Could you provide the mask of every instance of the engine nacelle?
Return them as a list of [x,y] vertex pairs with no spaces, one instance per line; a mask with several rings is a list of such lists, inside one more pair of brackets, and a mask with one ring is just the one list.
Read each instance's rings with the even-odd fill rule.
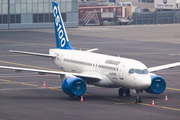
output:
[[79,96],[83,95],[86,91],[86,84],[82,79],[75,77],[69,77],[65,79],[62,84],[62,88],[65,93],[71,96]]
[[163,91],[164,93],[164,91],[166,88],[166,84],[165,80],[161,77],[154,74],[152,74],[151,77],[152,82],[151,83],[150,87],[149,87],[146,89],[144,90],[148,93],[157,94],[161,94]]

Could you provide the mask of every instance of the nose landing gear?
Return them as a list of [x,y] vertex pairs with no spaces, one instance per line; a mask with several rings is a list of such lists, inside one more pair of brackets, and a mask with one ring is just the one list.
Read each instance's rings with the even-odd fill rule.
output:
[[135,99],[135,103],[142,103],[140,96],[140,92],[142,92],[142,90],[136,90],[136,93],[137,95]]

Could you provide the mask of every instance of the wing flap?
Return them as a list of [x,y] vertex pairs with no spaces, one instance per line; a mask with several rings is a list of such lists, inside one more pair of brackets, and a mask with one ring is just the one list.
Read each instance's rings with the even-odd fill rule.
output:
[[165,69],[169,69],[177,66],[180,66],[180,62],[176,62],[178,63],[173,63],[159,66],[148,68],[149,72],[153,72]]
[[53,55],[46,54],[38,53],[29,52],[21,51],[9,50],[9,52],[14,53],[24,54],[28,55],[32,55],[44,57],[53,57],[53,58],[57,56]]

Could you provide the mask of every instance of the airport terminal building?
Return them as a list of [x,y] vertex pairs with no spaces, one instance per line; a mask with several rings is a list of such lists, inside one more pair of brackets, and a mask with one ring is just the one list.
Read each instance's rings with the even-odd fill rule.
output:
[[0,0],[0,29],[13,29],[32,28],[52,28],[54,27],[54,23],[52,9],[52,1],[56,1],[58,4],[60,8],[62,17],[64,21],[65,26],[68,27],[78,27],[78,0]]

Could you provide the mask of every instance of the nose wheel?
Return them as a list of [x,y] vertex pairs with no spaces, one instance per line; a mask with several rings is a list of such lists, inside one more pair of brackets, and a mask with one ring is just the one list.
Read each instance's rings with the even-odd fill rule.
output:
[[136,90],[136,93],[137,95],[135,99],[135,103],[142,103],[140,96],[140,94],[141,90]]
[[119,96],[123,96],[125,94],[127,96],[131,96],[130,93],[130,89],[124,88],[120,88],[119,91]]

